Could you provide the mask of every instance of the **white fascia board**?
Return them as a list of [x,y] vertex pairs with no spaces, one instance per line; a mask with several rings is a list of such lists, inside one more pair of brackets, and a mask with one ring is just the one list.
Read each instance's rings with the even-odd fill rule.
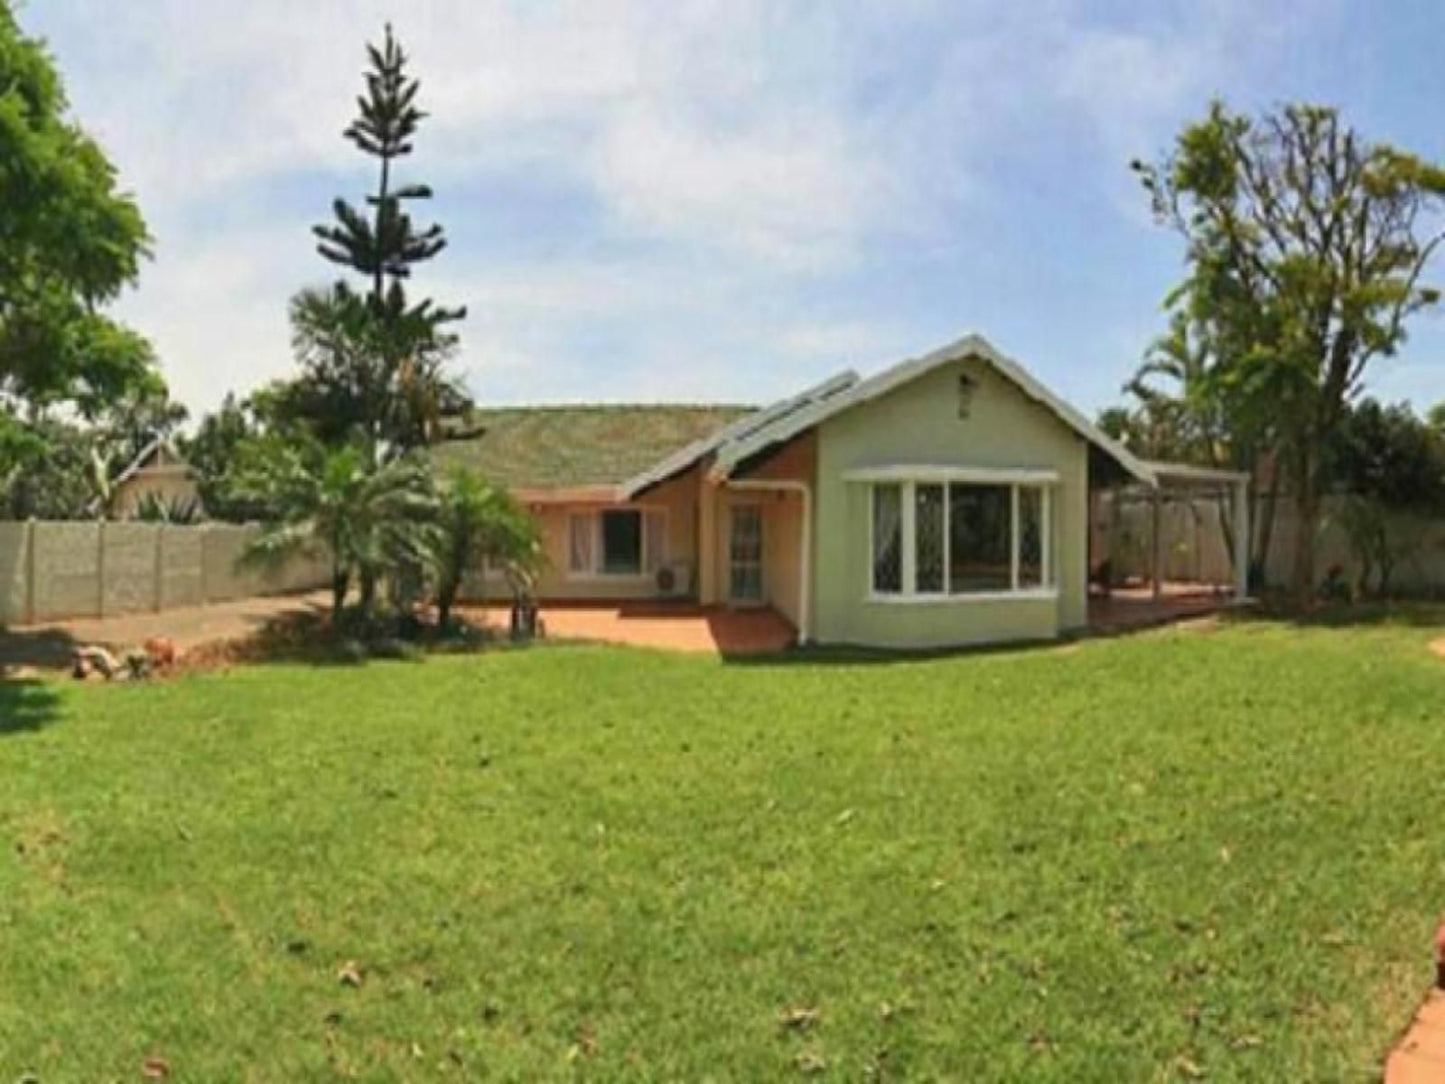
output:
[[781,443],[856,405],[875,399],[942,365],[978,356],[1025,393],[1048,408],[1063,422],[1083,438],[1102,449],[1138,480],[1152,486],[1158,483],[1148,467],[1086,419],[1081,413],[1043,386],[1020,365],[999,352],[983,336],[971,334],[920,357],[905,361],[855,385],[846,391],[782,419],[720,450],[709,475],[714,482],[728,477],[738,464],[772,445]]
[[746,439],[754,432],[811,400],[834,395],[858,382],[857,372],[846,370],[785,400],[780,400],[753,413],[745,415],[714,433],[693,442],[622,484],[618,489],[624,500],[629,498],[691,467],[704,457],[732,441]]
[[1009,468],[940,464],[887,464],[845,470],[841,477],[847,482],[959,482],[985,484],[1028,484],[1043,485],[1056,484],[1060,477],[1057,470],[1046,468]]
[[1144,461],[1144,465],[1161,481],[1175,480],[1217,483],[1232,483],[1247,482],[1250,477],[1249,472],[1217,468],[1200,467],[1194,465],[1161,461]]

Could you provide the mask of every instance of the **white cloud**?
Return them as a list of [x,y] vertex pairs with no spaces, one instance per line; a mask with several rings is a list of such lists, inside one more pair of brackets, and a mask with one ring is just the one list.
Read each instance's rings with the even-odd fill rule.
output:
[[[43,0],[20,17],[52,37],[83,123],[98,133],[138,194],[158,236],[158,258],[122,311],[157,342],[176,392],[195,408],[288,370],[285,301],[298,286],[327,277],[306,232],[339,188],[360,188],[361,159],[340,137],[359,87],[363,44],[394,13],[431,111],[415,170],[447,195],[499,176],[526,188],[574,193],[591,206],[576,235],[536,256],[455,245],[424,274],[429,291],[471,304],[464,361],[484,394],[530,397],[715,393],[743,399],[836,366],[820,355],[835,348],[847,364],[868,344],[883,352],[903,343],[904,314],[873,311],[855,283],[921,251],[953,250],[986,267],[968,241],[980,215],[1007,215],[1010,195],[999,161],[1023,162],[1064,135],[1093,142],[1112,178],[1130,155],[1155,151],[1179,115],[1273,46],[1263,15],[1239,1],[1099,26],[1081,2],[1013,6],[929,0],[874,6],[590,0],[531,5],[494,0],[196,3],[191,0],[136,0],[119,19],[97,0]],[[505,223],[511,207],[450,204],[477,221]],[[1056,176],[1041,182],[1072,188],[1098,179]]]

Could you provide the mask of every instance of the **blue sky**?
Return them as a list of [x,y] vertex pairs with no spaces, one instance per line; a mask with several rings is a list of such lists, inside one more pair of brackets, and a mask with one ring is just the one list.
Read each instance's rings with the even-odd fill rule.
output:
[[[1445,160],[1445,67],[1438,59],[1445,9],[1433,1],[1330,2],[975,3],[965,0],[853,3],[417,0],[248,0],[243,4],[132,0],[121,8],[101,0],[30,0],[18,17],[58,55],[78,117],[105,143],[156,234],[156,257],[118,310],[155,342],[174,392],[195,411],[292,370],[285,302],[298,289],[334,277],[313,250],[308,226],[325,219],[333,195],[360,196],[370,169],[340,136],[361,84],[362,46],[390,17],[413,57],[429,119],[406,174],[437,189],[431,210],[448,228],[452,246],[418,274],[417,287],[469,309],[458,366],[481,403],[653,400],[766,401],[848,365],[867,371],[977,330],[1086,411],[1109,404],[1163,322],[1158,303],[1181,273],[1178,239],[1153,223],[1127,162],[1157,156],[1214,95],[1250,111],[1297,98],[1338,105],[1366,135]],[[1417,319],[1408,348],[1369,375],[1372,393],[1425,406],[1445,398],[1445,315]]]

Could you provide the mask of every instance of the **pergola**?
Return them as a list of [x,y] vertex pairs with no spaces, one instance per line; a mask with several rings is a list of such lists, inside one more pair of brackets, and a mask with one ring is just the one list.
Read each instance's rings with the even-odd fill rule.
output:
[[1231,502],[1233,568],[1235,597],[1242,600],[1248,596],[1249,550],[1250,529],[1248,488],[1250,476],[1245,472],[1158,461],[1142,461],[1142,465],[1152,477],[1152,485],[1145,485],[1151,508],[1151,583],[1155,599],[1160,598],[1164,557],[1161,513],[1166,491],[1184,491],[1192,497],[1214,496]]

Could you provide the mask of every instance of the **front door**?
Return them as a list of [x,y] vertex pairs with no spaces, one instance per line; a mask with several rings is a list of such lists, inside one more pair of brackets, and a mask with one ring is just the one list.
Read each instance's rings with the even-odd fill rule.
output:
[[763,592],[762,555],[763,548],[761,508],[756,505],[739,504],[731,506],[729,599],[734,603],[755,604],[762,602]]

